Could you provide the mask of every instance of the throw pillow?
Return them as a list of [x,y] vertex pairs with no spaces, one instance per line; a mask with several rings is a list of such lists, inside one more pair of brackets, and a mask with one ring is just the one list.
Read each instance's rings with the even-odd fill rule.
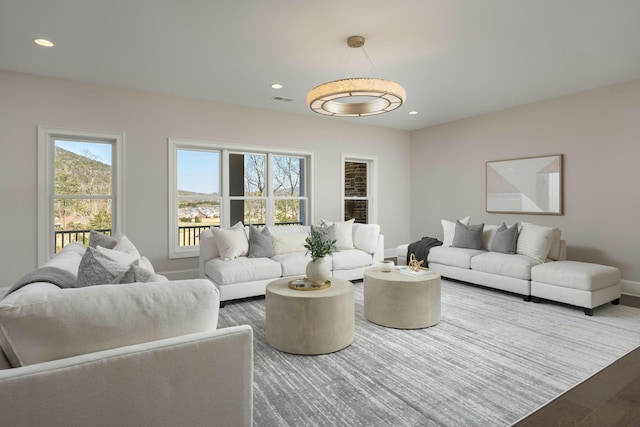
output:
[[518,224],[516,223],[509,227],[504,223],[497,230],[490,248],[490,251],[508,254],[515,254],[516,252],[518,235]]
[[457,220],[455,227],[455,232],[452,244],[450,245],[453,247],[473,249],[482,249],[482,235],[484,224],[472,225],[466,225]]
[[253,258],[256,257],[267,257],[269,258],[275,255],[271,234],[267,226],[262,227],[262,230],[258,230],[258,228],[253,225],[249,225],[249,257]]
[[111,249],[118,243],[118,239],[115,238],[96,231],[92,229],[90,232],[89,247],[95,248],[101,246],[106,248]]
[[305,240],[309,235],[310,228],[306,226],[294,225],[286,225],[282,226],[277,226],[270,229],[273,245],[275,255],[293,252],[303,252],[307,250],[304,248]]
[[550,250],[555,232],[555,228],[541,226],[534,224],[524,222],[521,224],[521,228],[517,242],[516,253],[527,256],[541,262],[544,262]]
[[136,259],[140,259],[140,253],[130,240],[126,236],[122,236],[119,240],[117,244],[113,248],[114,250],[123,252],[131,255],[136,257]]
[[323,225],[318,226],[312,225],[311,228],[311,232],[313,233],[317,231],[321,233],[321,241],[325,243],[328,242],[337,241],[336,236],[336,228],[335,224],[328,226],[321,226]]
[[353,226],[355,219],[353,218],[349,220],[341,222],[332,222],[324,220],[321,220],[321,225],[324,227],[328,227],[335,224],[335,231],[336,249],[341,250],[354,249],[353,236]]
[[[443,230],[443,246],[450,246],[452,245],[456,229],[456,222],[451,221],[442,219],[441,222]],[[464,225],[468,225],[470,221],[470,216],[468,216],[458,221]]]
[[248,253],[249,245],[246,233],[245,233],[243,224],[238,222],[230,228],[211,228],[212,233],[221,258],[225,260],[230,260],[242,256],[246,256]]
[[89,247],[82,258],[78,269],[77,282],[77,287],[82,287],[105,284],[118,283],[122,278],[130,269],[130,265],[120,263],[102,254],[93,248]]
[[101,246],[97,246],[94,250],[105,256],[121,264],[128,265],[140,259],[132,254],[114,249],[108,249]]

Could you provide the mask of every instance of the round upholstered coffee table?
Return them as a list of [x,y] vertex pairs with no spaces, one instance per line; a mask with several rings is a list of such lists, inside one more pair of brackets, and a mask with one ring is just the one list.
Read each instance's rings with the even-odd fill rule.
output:
[[366,319],[372,322],[383,326],[401,329],[416,329],[430,327],[440,322],[441,308],[441,283],[439,274],[432,272],[416,276],[401,273],[395,269],[390,272],[384,272],[375,266],[364,271],[364,314]]
[[328,289],[306,291],[289,288],[289,279],[279,279],[268,284],[266,288],[266,338],[268,343],[278,350],[294,354],[313,355],[335,352],[348,346],[354,341],[355,333],[354,290],[352,283],[343,279],[331,278],[331,285]]

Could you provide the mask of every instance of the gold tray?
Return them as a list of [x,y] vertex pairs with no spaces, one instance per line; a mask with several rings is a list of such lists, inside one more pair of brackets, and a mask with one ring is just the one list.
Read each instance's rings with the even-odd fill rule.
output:
[[288,283],[289,288],[300,291],[312,291],[321,290],[329,288],[331,284],[330,280],[325,281],[325,284],[319,285],[310,281],[305,277],[303,278],[291,279]]

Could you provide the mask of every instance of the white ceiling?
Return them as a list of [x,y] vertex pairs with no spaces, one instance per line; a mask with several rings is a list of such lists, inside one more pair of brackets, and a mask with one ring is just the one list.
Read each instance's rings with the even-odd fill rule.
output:
[[[345,120],[406,131],[624,81],[640,78],[640,0],[224,0],[0,0],[0,69],[191,97],[316,117],[320,120]],[[305,104],[307,92],[320,83],[346,77],[362,77],[371,75],[399,82],[407,91],[406,105],[390,113],[364,118],[330,118],[311,112]],[[365,49],[376,69],[372,71],[361,50],[348,49],[345,39],[352,34],[366,37]],[[51,39],[57,46],[48,49],[37,46],[31,41],[38,37]],[[274,96],[293,98],[292,102],[273,101]],[[269,87],[275,81],[285,86],[277,91]],[[420,113],[414,116],[407,113],[413,109]]]

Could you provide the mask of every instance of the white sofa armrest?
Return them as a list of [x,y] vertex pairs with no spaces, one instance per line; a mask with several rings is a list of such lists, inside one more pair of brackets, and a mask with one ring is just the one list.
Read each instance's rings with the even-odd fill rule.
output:
[[17,368],[0,370],[0,412],[3,425],[17,426],[148,426],[207,425],[250,426],[252,422],[253,347],[252,342],[252,330],[247,324],[108,350]]
[[384,255],[385,251],[384,244],[384,235],[380,234],[378,239],[378,243],[375,251],[372,258],[372,265],[377,265],[379,261],[385,260],[384,259]]
[[199,236],[199,278],[206,279],[205,266],[206,262],[213,258],[219,257],[219,252],[216,245],[214,236],[210,229],[206,229],[201,232]]

